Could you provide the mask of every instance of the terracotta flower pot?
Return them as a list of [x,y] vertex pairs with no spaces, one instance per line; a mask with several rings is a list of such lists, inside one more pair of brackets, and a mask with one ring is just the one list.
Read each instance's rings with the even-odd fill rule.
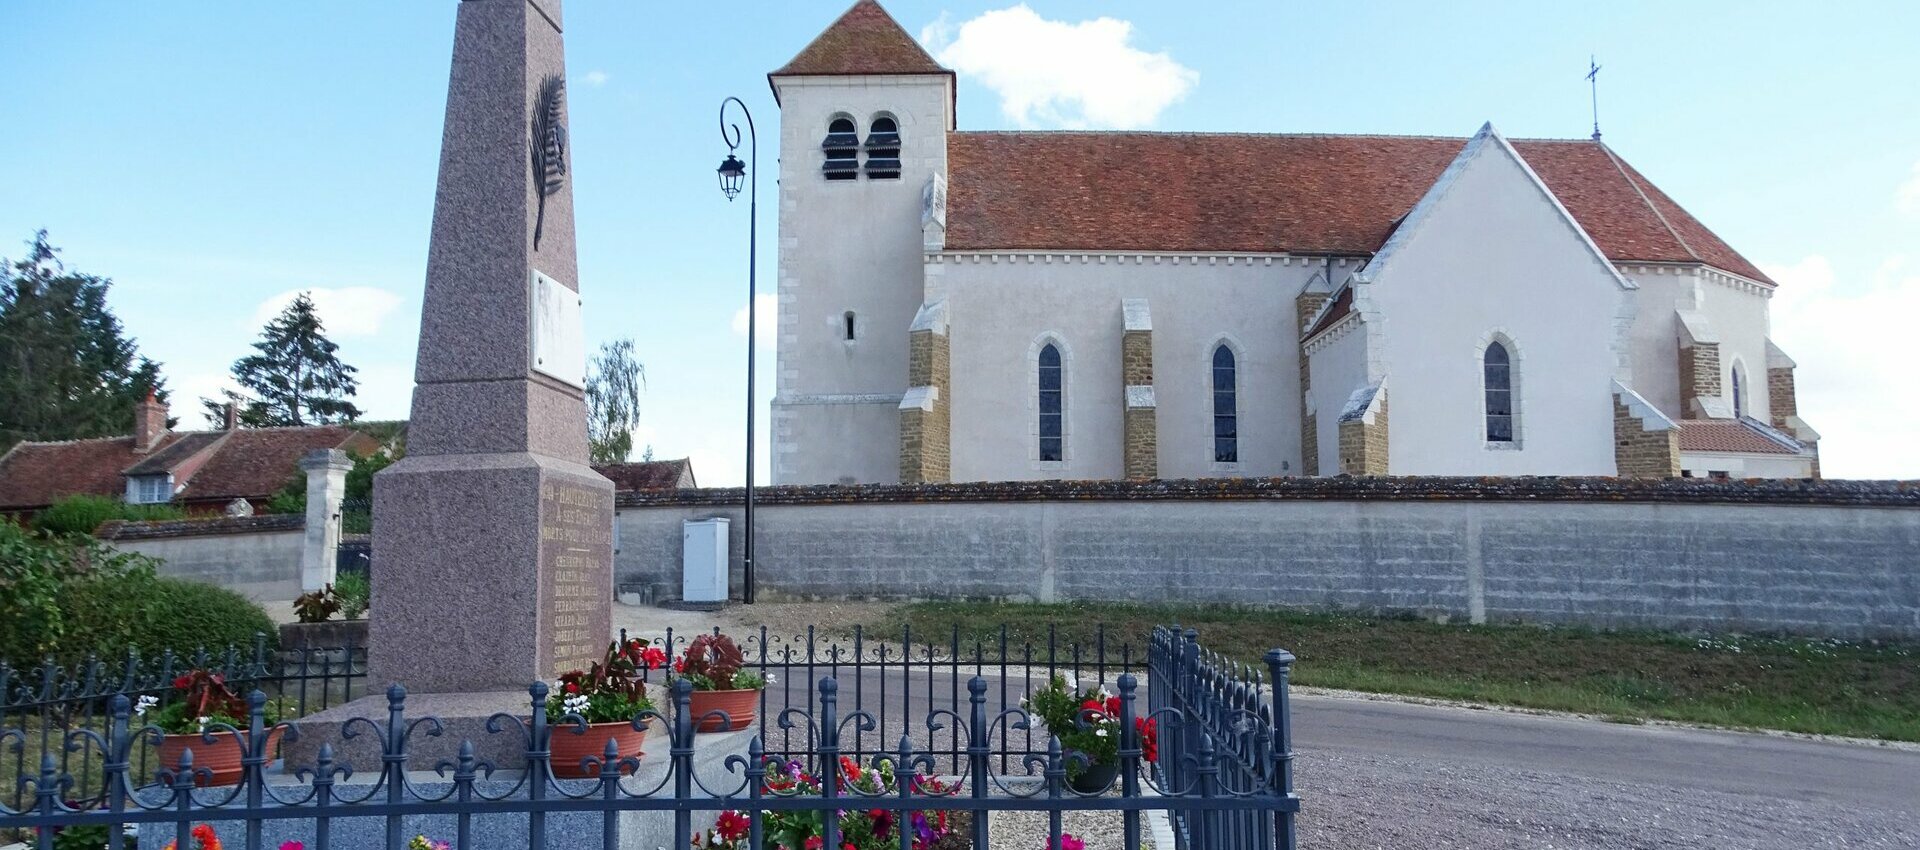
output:
[[[177,769],[184,751],[192,749],[194,768],[204,768],[211,772],[211,777],[196,780],[197,787],[225,786],[237,784],[243,776],[243,735],[227,732],[216,732],[210,745],[199,733],[165,735],[158,748],[156,769]],[[274,728],[268,732],[267,753],[270,760],[276,756],[284,729]]]
[[[759,689],[736,689],[732,690],[696,690],[691,693],[689,709],[691,718],[697,725],[697,732],[731,731],[743,729],[755,722],[760,693]],[[722,723],[719,717],[704,717],[711,711],[726,712],[727,723]]]
[[645,729],[636,730],[628,720],[590,724],[584,733],[577,733],[578,727],[566,723],[552,726],[549,742],[551,771],[556,778],[571,779],[594,778],[599,775],[598,768],[583,769],[582,760],[589,757],[603,759],[608,739],[615,741],[620,757],[640,758],[645,734]]

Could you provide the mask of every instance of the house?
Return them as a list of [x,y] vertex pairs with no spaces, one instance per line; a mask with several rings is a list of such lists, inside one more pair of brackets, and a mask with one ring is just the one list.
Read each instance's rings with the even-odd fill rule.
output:
[[378,440],[352,427],[336,425],[247,429],[235,427],[230,414],[225,430],[173,432],[167,429],[168,408],[151,395],[136,407],[132,435],[54,442],[22,442],[0,457],[0,513],[24,516],[77,493],[119,498],[136,504],[174,503],[193,513],[219,513],[237,499],[259,509],[300,473],[297,464],[302,455],[316,449],[340,449],[365,456],[381,448]]
[[1768,336],[1769,307],[1777,283],[1599,139],[1509,140],[1488,123],[1466,137],[1162,132],[983,132],[957,128],[955,80],[873,0],[861,0],[769,78],[781,111],[779,151],[778,379],[772,407],[773,477],[776,484],[1317,475],[1817,476],[1819,435],[1798,416],[1793,362]]
[[617,491],[676,489],[690,489],[698,487],[688,458],[672,460],[635,462],[593,466],[594,470],[614,483]]

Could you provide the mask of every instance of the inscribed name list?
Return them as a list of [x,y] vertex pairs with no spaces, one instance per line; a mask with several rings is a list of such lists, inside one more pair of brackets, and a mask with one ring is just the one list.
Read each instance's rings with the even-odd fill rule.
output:
[[609,637],[607,619],[594,614],[606,611],[611,590],[611,504],[603,492],[562,482],[545,481],[541,489],[540,555],[551,640],[552,675],[586,669],[600,660]]

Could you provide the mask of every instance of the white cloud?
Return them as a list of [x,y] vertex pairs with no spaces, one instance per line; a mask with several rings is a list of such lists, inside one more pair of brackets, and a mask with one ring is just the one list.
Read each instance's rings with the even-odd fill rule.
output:
[[1780,284],[1770,308],[1773,340],[1796,361],[1797,405],[1800,417],[1821,433],[1822,473],[1833,478],[1920,478],[1920,395],[1911,373],[1920,360],[1911,345],[1911,318],[1920,315],[1920,269],[1899,254],[1885,259],[1860,283],[1845,280],[1828,258],[1813,254],[1792,265],[1767,265],[1764,270]]
[[609,74],[602,70],[590,70],[583,77],[583,81],[588,85],[592,87],[599,87],[607,83],[610,78]]
[[373,287],[346,287],[334,289],[316,288],[288,290],[266,299],[256,308],[251,325],[256,331],[277,315],[302,292],[308,293],[330,338],[372,336],[379,333],[385,320],[401,303],[401,297],[389,291]]
[[1000,95],[1004,113],[1022,127],[1137,128],[1153,124],[1165,109],[1182,98],[1198,82],[1199,73],[1178,63],[1167,53],[1150,53],[1132,46],[1133,25],[1128,21],[1105,17],[1074,23],[1044,19],[1024,4],[985,13],[954,27],[945,15],[922,30],[921,40],[943,64],[979,80]]
[[1920,217],[1920,162],[1916,162],[1913,166],[1909,177],[1896,191],[1896,208],[1905,215]]
[[[754,332],[757,337],[756,345],[762,348],[773,347],[777,330],[776,299],[775,294],[758,294],[755,299]],[[734,314],[731,321],[732,332],[737,336],[744,337],[748,331],[748,315],[746,307],[741,307]]]

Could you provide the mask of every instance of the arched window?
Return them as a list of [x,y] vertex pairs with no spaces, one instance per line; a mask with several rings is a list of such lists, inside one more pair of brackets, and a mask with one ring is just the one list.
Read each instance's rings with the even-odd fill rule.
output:
[[854,311],[845,311],[843,318],[843,325],[844,341],[855,341],[855,323],[856,319]]
[[1237,391],[1235,358],[1231,349],[1223,343],[1214,348],[1212,360],[1213,424],[1213,461],[1220,463],[1237,463]]
[[1514,439],[1513,379],[1510,352],[1501,342],[1495,341],[1488,345],[1483,356],[1484,374],[1485,424],[1486,440],[1491,443],[1512,443]]
[[828,180],[850,180],[858,177],[858,154],[859,144],[857,128],[852,118],[844,115],[838,115],[830,121],[827,135],[822,145],[826,158],[822,169]]
[[1054,343],[1048,343],[1039,352],[1038,360],[1039,460],[1044,461],[1060,461],[1064,460],[1063,411],[1063,369],[1060,351]]
[[1731,371],[1731,378],[1733,413],[1736,418],[1746,416],[1747,412],[1745,385],[1745,371],[1743,365],[1736,362]]
[[867,150],[866,173],[872,179],[896,179],[900,177],[901,165],[900,157],[901,139],[896,121],[892,116],[883,114],[872,119],[865,145]]

